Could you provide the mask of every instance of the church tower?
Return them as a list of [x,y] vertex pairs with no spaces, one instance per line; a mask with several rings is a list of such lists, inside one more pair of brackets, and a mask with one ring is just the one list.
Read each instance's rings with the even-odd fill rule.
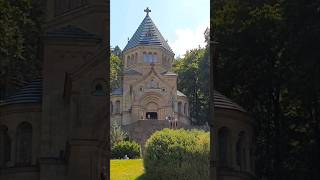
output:
[[176,87],[177,75],[170,72],[172,67],[172,62],[174,57],[174,53],[152,20],[149,14],[152,11],[148,8],[145,9],[146,15],[142,22],[126,46],[123,51],[124,74],[123,85],[123,107],[122,116],[123,114],[122,124],[128,124],[138,120],[151,118],[152,119],[164,120],[166,116],[173,113],[172,104],[176,103],[171,100],[176,100]]
[[40,148],[41,156],[39,162],[41,171],[40,174],[40,179],[53,180],[59,179],[96,180],[101,179],[101,176],[108,171],[103,168],[109,162],[107,156],[109,146],[107,141],[108,137],[107,131],[109,127],[109,123],[107,122],[108,96],[106,96],[108,72],[108,64],[107,62],[109,50],[108,44],[109,40],[109,5],[107,1],[103,0],[47,0],[46,5],[47,9],[46,14],[45,33],[43,37],[43,83],[41,135],[41,141]]

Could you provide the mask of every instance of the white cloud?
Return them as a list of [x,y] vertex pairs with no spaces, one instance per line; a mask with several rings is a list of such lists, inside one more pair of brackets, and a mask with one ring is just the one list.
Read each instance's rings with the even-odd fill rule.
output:
[[175,40],[171,43],[169,41],[169,43],[175,54],[177,56],[183,57],[187,50],[189,50],[200,47],[204,47],[205,46],[205,42],[204,33],[207,27],[209,27],[209,21],[208,23],[204,23],[199,25],[193,29],[189,28],[181,29],[177,29],[175,33],[177,35],[176,36]]

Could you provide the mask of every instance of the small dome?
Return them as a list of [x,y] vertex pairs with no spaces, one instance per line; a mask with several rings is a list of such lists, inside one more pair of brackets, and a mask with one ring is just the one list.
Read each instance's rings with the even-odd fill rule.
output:
[[25,103],[41,103],[42,99],[42,79],[38,78],[40,79],[37,79],[25,84],[18,92],[11,96],[5,97],[1,102],[0,100],[0,105],[7,105]]

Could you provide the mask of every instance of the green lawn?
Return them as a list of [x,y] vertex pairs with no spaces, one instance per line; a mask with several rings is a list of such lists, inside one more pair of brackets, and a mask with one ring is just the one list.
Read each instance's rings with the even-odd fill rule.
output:
[[111,180],[128,180],[143,179],[144,169],[143,164],[143,160],[141,159],[134,159],[130,160],[110,160],[110,176]]

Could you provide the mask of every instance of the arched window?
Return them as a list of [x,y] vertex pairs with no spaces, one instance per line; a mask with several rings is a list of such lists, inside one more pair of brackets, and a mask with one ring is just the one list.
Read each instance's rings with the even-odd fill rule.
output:
[[114,102],[110,101],[110,114],[113,114],[113,103]]
[[187,108],[187,103],[185,103],[184,106],[184,114],[187,115],[187,111],[188,107]]
[[149,63],[153,62],[153,57],[152,52],[149,52],[148,55],[148,61]]
[[120,102],[118,99],[115,104],[115,113],[120,113]]
[[236,145],[236,160],[237,164],[240,168],[241,171],[245,170],[247,167],[246,147],[245,145],[246,139],[245,141],[246,136],[245,138],[245,131],[244,133],[243,131],[239,133],[238,139]]
[[218,134],[218,153],[219,161],[221,166],[227,166],[228,164],[228,158],[229,148],[228,150],[229,144],[229,130],[225,127],[223,127],[219,129]]
[[157,62],[157,54],[158,53],[154,52],[152,58],[152,62]]
[[5,167],[6,163],[11,160],[11,140],[8,134],[8,128],[6,126],[2,125],[0,127],[0,167]]
[[130,64],[130,56],[127,56],[127,66],[131,65]]
[[137,60],[138,58],[138,53],[135,53],[135,64],[139,61]]
[[166,65],[165,59],[163,54],[161,57],[162,64],[165,65]]
[[132,65],[134,63],[135,59],[134,54],[132,54],[131,57],[130,65]]
[[178,102],[178,113],[182,113],[182,102]]
[[17,133],[16,138],[16,144],[17,142],[16,149],[16,163],[19,165],[29,165],[31,164],[32,156],[32,126],[30,123],[26,122],[23,122],[18,125],[16,133]]
[[104,91],[103,87],[99,82],[97,85],[96,83],[94,95],[98,95],[99,96],[104,95]]

